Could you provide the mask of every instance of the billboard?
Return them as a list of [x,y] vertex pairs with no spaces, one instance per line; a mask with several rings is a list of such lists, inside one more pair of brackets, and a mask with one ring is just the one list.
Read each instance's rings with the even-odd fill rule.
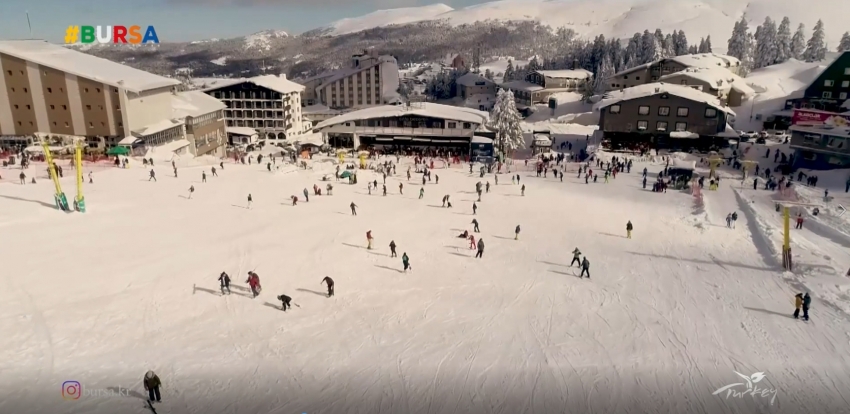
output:
[[850,114],[842,114],[818,110],[800,109],[794,109],[792,119],[792,125],[808,126],[829,125],[839,127],[845,127],[850,126]]

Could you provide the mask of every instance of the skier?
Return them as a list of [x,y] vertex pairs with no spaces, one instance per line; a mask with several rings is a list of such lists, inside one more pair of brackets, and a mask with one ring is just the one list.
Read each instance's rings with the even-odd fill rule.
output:
[[291,297],[288,296],[284,294],[280,295],[276,298],[282,302],[282,310],[285,312],[287,308],[291,308]]
[[227,294],[231,294],[230,285],[231,280],[229,276],[225,273],[227,272],[222,272],[219,278],[221,291],[223,296],[225,293],[225,289],[227,292]]
[[[420,187],[419,198],[420,199],[422,199],[424,196],[424,187],[422,187],[421,189]],[[401,187],[400,190],[401,192]]]
[[647,179],[644,175],[642,182],[643,186],[643,189],[647,188],[646,187]]
[[334,283],[333,279],[328,276],[325,276],[320,283],[326,283],[327,285],[328,293],[328,297],[330,297],[334,296]]
[[580,278],[582,278],[585,273],[587,273],[587,277],[590,278],[589,268],[590,264],[587,258],[588,257],[584,257],[581,264],[581,269]]
[[572,251],[574,257],[573,258],[571,262],[570,267],[575,263],[579,265],[581,265],[581,254],[580,250],[576,247],[573,252]]
[[394,241],[395,240],[392,240],[389,245],[389,246],[391,250],[391,257],[397,257],[396,249],[396,245]]
[[366,232],[367,244],[367,249],[370,250],[372,249],[372,242],[373,238],[371,232],[371,230],[370,230]]
[[309,202],[309,193],[307,189],[305,187],[303,190],[303,193],[305,197],[305,201],[308,202]]
[[178,176],[178,175],[176,167],[173,169],[174,177],[177,178]]
[[726,217],[727,228],[732,228],[732,215],[730,212]]
[[217,175],[217,171],[215,167],[213,167],[215,166],[211,167],[211,170],[212,176],[216,177]]
[[202,183],[205,183],[206,181],[206,173],[202,171]]
[[794,319],[799,319],[799,316],[800,312],[803,302],[803,293],[799,293],[795,295],[795,310],[793,314]]
[[195,190],[193,185],[191,185],[189,191],[190,194],[189,195],[188,199],[191,199],[194,191]]
[[809,318],[809,310],[811,302],[811,298],[808,292],[804,294],[802,306],[803,310],[803,320],[808,322]]
[[406,273],[408,269],[412,269],[411,265],[410,267],[409,258],[405,251],[402,256],[403,268],[403,272],[405,272]]
[[477,206],[475,202],[473,202],[473,206],[472,207],[473,211],[473,215],[476,215],[477,211]]
[[143,381],[144,388],[148,393],[150,403],[157,402],[161,402],[161,396],[160,392],[161,380],[154,372],[149,370],[145,375]]
[[479,224],[477,220],[478,219],[473,219],[471,223],[472,224],[474,225],[474,232],[480,232],[479,229]]
[[524,196],[525,190],[525,185],[523,184],[521,188],[521,195]]
[[518,240],[518,237],[520,233],[520,225],[517,225],[515,231],[515,240]]
[[444,196],[442,199],[442,207],[446,207],[447,196]]
[[351,212],[353,216],[357,216],[356,209],[358,207],[353,201],[350,205]]
[[249,277],[246,281],[249,285],[252,292],[254,299],[260,294],[261,289],[260,281],[258,275],[252,271],[248,272]]
[[490,184],[488,180],[485,185],[486,193],[489,193],[490,191]]
[[152,169],[149,174],[149,181],[152,180],[157,181],[155,174],[155,171]]
[[247,208],[250,209],[252,204],[252,196],[249,192],[248,199],[248,201]]
[[629,221],[628,221],[626,226],[627,234],[627,238],[630,239],[631,239],[631,233],[633,229],[633,226],[631,222]]
[[481,258],[483,257],[484,249],[485,246],[482,238],[481,237],[478,241],[477,246],[477,252],[475,256],[477,258]]
[[439,176],[437,175],[435,175],[435,183],[438,184],[439,184]]

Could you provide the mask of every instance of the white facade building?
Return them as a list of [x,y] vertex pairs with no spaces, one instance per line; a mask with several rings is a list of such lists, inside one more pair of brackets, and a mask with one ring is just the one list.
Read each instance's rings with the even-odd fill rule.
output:
[[311,99],[310,103],[321,104],[333,109],[363,108],[395,103],[399,101],[399,73],[396,58],[387,55],[379,56],[373,51],[353,55],[350,67],[304,80],[305,86],[312,89],[304,94]]

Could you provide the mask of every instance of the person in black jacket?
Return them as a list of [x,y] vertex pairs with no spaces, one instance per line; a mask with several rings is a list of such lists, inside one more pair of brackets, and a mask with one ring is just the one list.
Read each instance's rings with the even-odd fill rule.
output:
[[483,238],[480,238],[477,244],[477,252],[475,256],[477,258],[482,258],[483,256],[485,246],[483,242]]
[[224,272],[222,272],[219,278],[221,289],[222,295],[224,295],[226,290],[228,294],[232,293],[229,286],[231,281],[229,275],[228,275]]
[[328,297],[334,296],[334,283],[333,279],[327,276],[319,283],[326,283],[327,285],[328,293]]
[[627,238],[630,239],[631,239],[631,233],[633,229],[633,226],[631,222],[629,221],[628,221],[626,226],[627,234]]
[[161,402],[161,397],[160,390],[161,382],[159,377],[152,371],[148,371],[145,375],[143,380],[143,384],[146,391],[148,391],[149,401]]
[[389,246],[391,250],[391,257],[397,257],[396,249],[396,245],[393,239],[391,242],[389,245]]
[[277,300],[281,300],[282,304],[282,311],[286,311],[287,307],[291,309],[290,301],[291,303],[291,297],[282,294],[282,295],[277,296]]

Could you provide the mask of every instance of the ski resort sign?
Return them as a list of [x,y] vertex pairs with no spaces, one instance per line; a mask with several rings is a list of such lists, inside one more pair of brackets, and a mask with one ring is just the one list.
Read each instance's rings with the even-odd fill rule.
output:
[[746,382],[733,383],[722,387],[716,390],[712,395],[724,395],[727,400],[731,398],[743,399],[746,396],[750,396],[754,399],[758,397],[761,398],[770,398],[769,403],[773,405],[777,395],[777,390],[770,388],[760,388],[757,384],[765,378],[764,372],[757,372],[749,376],[733,371]]

